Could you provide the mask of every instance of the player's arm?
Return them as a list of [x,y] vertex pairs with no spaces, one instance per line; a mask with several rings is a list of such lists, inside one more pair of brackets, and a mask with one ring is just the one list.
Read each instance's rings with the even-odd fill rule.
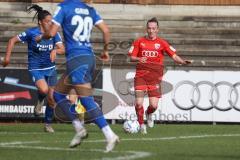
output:
[[59,25],[58,25],[54,23],[53,22],[49,30],[42,35],[42,38],[47,39],[53,38],[57,33],[59,29]]
[[140,44],[139,40],[135,40],[137,41],[134,41],[130,49],[129,48],[128,56],[130,57],[130,61],[133,62],[135,62],[146,63],[147,59],[147,57],[138,57],[139,50],[139,46]]
[[190,60],[184,60],[179,56],[176,54],[175,53],[172,57],[172,58],[174,61],[176,63],[184,65],[190,64],[193,62]]
[[63,44],[64,43],[58,43],[55,45],[55,49],[52,50],[50,54],[50,58],[52,62],[54,62],[56,58],[57,54],[61,54],[59,55],[64,54],[65,54],[65,48]]
[[139,57],[131,56],[130,57],[131,62],[136,62],[140,61],[140,58]]
[[7,48],[6,51],[5,57],[2,62],[3,67],[5,67],[10,63],[10,59],[12,51],[15,45],[15,43],[20,42],[19,38],[17,37],[19,36],[15,36],[11,38],[8,42]]
[[56,46],[56,50],[57,54],[65,54],[65,48],[63,44],[64,43],[57,43]]
[[108,27],[103,21],[99,23],[95,26],[102,32],[103,36],[103,38],[104,42],[103,51],[101,55],[102,60],[107,61],[109,61],[110,57],[109,58],[108,48],[110,40],[110,32]]
[[185,60],[181,58],[181,57],[176,54],[176,49],[175,49],[171,46],[165,41],[163,41],[163,44],[165,48],[166,53],[173,59],[175,63],[185,65],[190,64],[193,62],[190,60]]
[[47,32],[44,32],[44,33],[40,35],[35,38],[36,42],[39,42],[43,39],[49,39],[54,37],[57,33],[59,29],[59,25],[58,25],[54,23],[53,22],[50,28]]
[[137,62],[146,63],[147,59],[147,57],[142,57],[130,56],[130,60],[133,62]]

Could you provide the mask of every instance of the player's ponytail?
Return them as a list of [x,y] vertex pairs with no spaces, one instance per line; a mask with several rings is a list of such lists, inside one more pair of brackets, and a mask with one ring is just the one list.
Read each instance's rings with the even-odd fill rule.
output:
[[31,13],[32,11],[36,11],[35,16],[34,14],[33,20],[33,22],[36,17],[37,17],[38,21],[38,24],[40,20],[41,21],[47,16],[52,14],[46,10],[43,10],[43,8],[35,4],[33,5],[29,8],[27,9],[28,13]]

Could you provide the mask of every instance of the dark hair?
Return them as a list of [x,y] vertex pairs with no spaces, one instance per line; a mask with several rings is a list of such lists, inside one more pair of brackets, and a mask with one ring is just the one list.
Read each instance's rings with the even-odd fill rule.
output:
[[52,14],[48,11],[47,10],[43,10],[43,8],[35,4],[36,5],[33,5],[29,8],[27,9],[28,13],[31,13],[32,11],[36,11],[35,16],[34,14],[33,20],[33,22],[36,17],[37,17],[38,21],[38,24],[40,20],[41,21],[47,16]]
[[154,22],[158,25],[157,26],[159,26],[158,23],[158,21],[156,17],[154,17],[150,19],[147,21],[147,26],[148,24],[148,23],[153,22]]

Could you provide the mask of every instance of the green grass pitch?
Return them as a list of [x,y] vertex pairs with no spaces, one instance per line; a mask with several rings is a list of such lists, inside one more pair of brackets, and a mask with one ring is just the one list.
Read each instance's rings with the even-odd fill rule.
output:
[[155,125],[155,127],[148,130],[148,135],[134,134],[127,134],[123,132],[122,125],[112,125],[113,130],[120,136],[121,142],[116,147],[114,151],[110,153],[104,153],[105,143],[103,135],[99,129],[94,125],[86,125],[89,135],[88,139],[84,140],[81,145],[74,149],[67,148],[74,134],[71,124],[54,124],[53,126],[56,132],[54,134],[44,133],[42,124],[0,124],[0,160],[126,160],[131,159],[154,160],[240,160],[240,125],[188,125],[178,124],[180,125],[167,124]]

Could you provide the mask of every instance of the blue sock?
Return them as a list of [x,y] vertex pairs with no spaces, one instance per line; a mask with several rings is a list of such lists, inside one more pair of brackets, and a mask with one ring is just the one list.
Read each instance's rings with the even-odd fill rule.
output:
[[48,106],[50,105],[47,104],[45,112],[45,115],[44,120],[45,124],[51,124],[53,119],[54,109]]
[[77,119],[77,115],[76,113],[71,111],[72,105],[70,101],[66,98],[66,95],[58,93],[54,91],[54,95],[53,93],[56,104],[57,102],[57,107],[60,107],[61,109],[68,118],[72,121],[75,119]]
[[100,108],[96,103],[94,100],[95,99],[91,96],[87,97],[82,97],[78,98],[81,100],[82,105],[86,108],[87,112],[87,119],[94,120],[94,121],[98,126],[101,129],[106,126],[108,125],[108,124],[105,118],[104,117],[102,112]]
[[47,95],[42,93],[38,92],[38,100],[40,100],[42,102],[45,98]]

